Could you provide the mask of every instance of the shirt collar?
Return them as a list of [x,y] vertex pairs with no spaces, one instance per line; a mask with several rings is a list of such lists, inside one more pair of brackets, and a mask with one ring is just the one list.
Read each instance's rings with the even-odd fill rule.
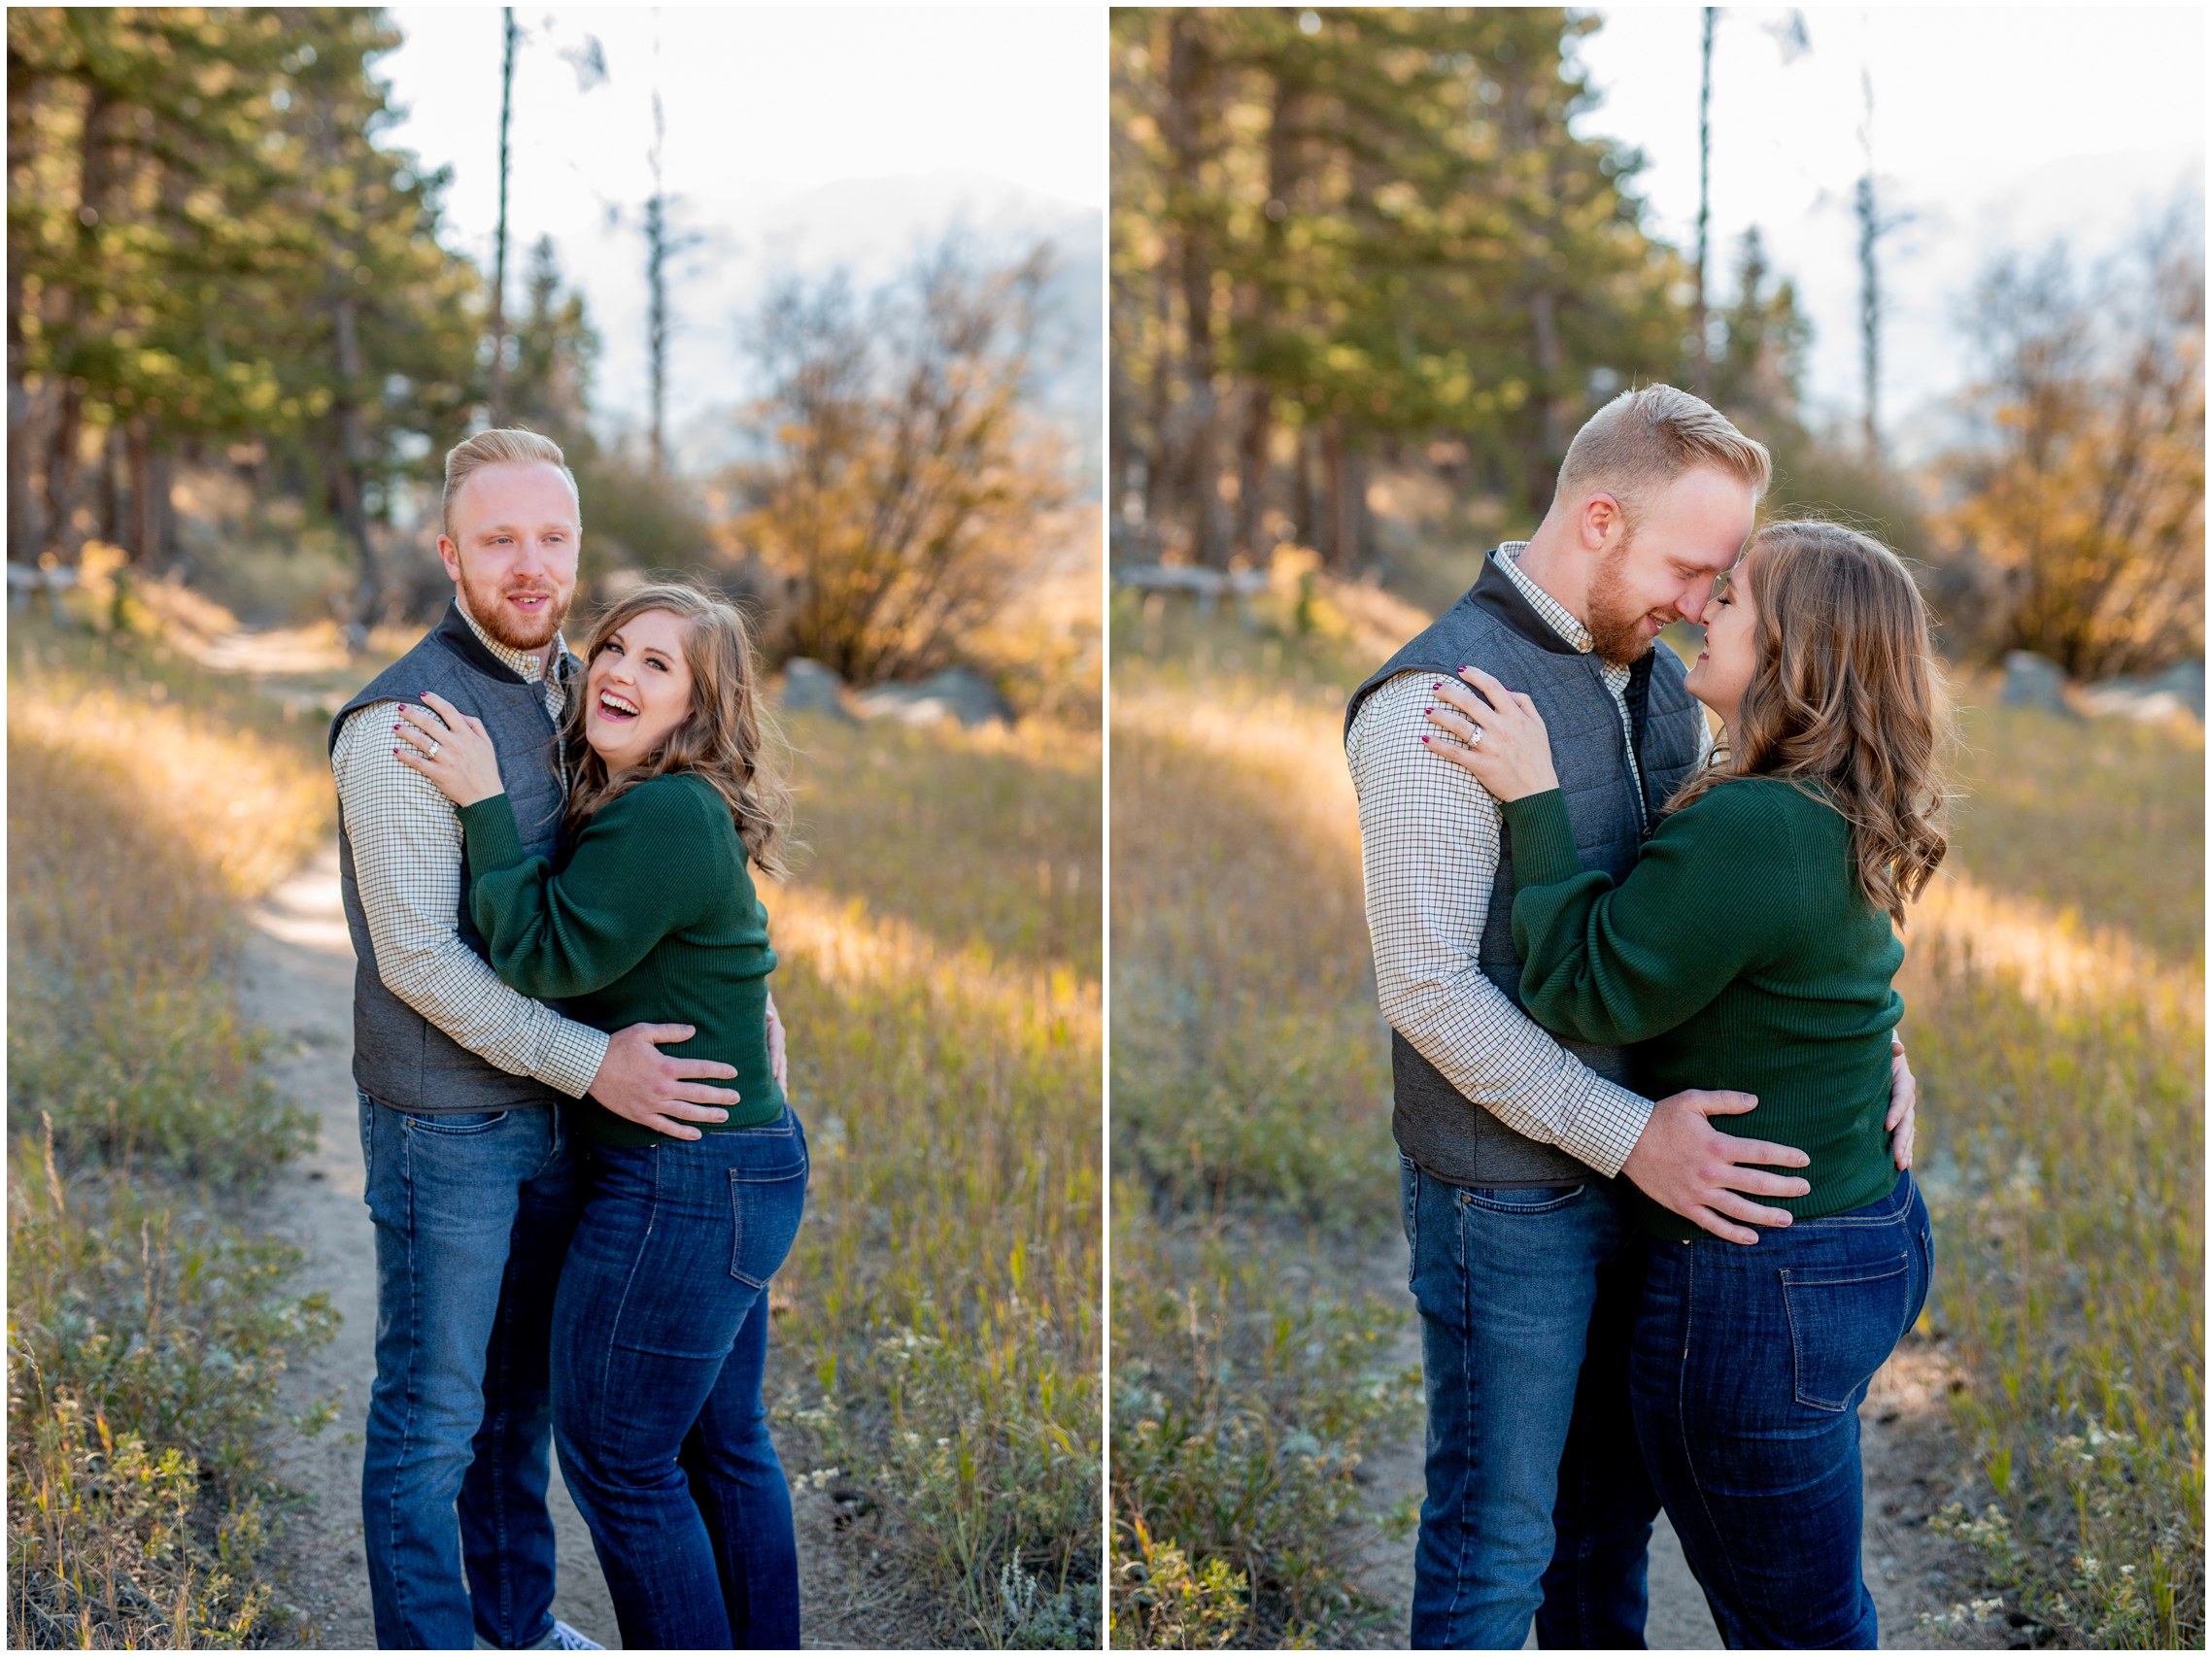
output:
[[1495,558],[1497,562],[1531,605],[1553,630],[1577,652],[1587,653],[1593,649],[1594,641],[1586,626],[1556,598],[1519,568],[1518,560],[1528,542],[1504,542],[1497,548]]
[[[520,651],[501,643],[490,635],[459,599],[457,594],[457,610],[476,637],[493,656],[527,683],[537,684],[545,677],[545,653],[541,651]],[[564,637],[557,631],[553,644],[552,660],[557,664],[562,663],[568,655]]]

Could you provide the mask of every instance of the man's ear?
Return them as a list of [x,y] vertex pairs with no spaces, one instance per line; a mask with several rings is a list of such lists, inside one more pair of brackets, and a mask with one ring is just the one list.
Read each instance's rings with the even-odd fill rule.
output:
[[1596,552],[1603,548],[1616,530],[1624,525],[1625,514],[1617,498],[1607,492],[1601,491],[1591,495],[1583,504],[1578,516],[1578,527],[1582,543],[1587,551]]
[[460,571],[458,547],[448,536],[441,534],[437,543],[438,554],[449,577],[458,583],[460,579]]

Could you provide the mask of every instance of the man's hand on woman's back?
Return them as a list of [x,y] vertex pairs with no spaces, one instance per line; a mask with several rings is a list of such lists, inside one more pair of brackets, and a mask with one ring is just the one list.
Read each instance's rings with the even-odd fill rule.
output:
[[[1805,1195],[1811,1188],[1803,1178],[1763,1172],[1753,1164],[1801,1168],[1811,1160],[1801,1149],[1723,1134],[1708,1122],[1710,1115],[1742,1113],[1755,1107],[1755,1097],[1737,1093],[1690,1090],[1660,1100],[1621,1171],[1657,1202],[1716,1235],[1741,1244],[1756,1243],[1758,1234],[1730,1220],[1770,1227],[1787,1226],[1789,1214],[1749,1200],[1747,1196],[1792,1197]],[[1884,1124],[1891,1136],[1892,1161],[1900,1170],[1910,1167],[1916,1124],[1917,1085],[1900,1040],[1892,1036],[1892,1094]]]
[[1748,1112],[1758,1102],[1753,1095],[1690,1089],[1659,1100],[1620,1171],[1655,1201],[1722,1239],[1750,1245],[1759,1239],[1750,1226],[1783,1227],[1791,1223],[1788,1212],[1751,1201],[1752,1197],[1798,1197],[1810,1192],[1810,1184],[1800,1177],[1768,1172],[1748,1164],[1801,1168],[1811,1160],[1801,1149],[1725,1134],[1711,1125],[1709,1116]]
[[728,1119],[727,1107],[740,1102],[736,1091],[706,1084],[734,1077],[736,1070],[728,1064],[698,1058],[680,1058],[662,1054],[658,1044],[687,1040],[697,1032],[688,1025],[637,1024],[615,1033],[588,1093],[614,1114],[674,1138],[692,1140],[701,1136],[694,1123],[718,1124]]

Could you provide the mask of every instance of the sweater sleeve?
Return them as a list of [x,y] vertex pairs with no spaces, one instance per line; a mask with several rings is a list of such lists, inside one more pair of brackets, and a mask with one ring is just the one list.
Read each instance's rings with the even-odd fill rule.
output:
[[471,880],[470,910],[501,980],[527,996],[554,998],[588,994],[614,982],[635,967],[661,939],[705,915],[717,881],[715,827],[696,792],[672,780],[656,779],[633,788],[601,809],[583,829],[565,865],[557,875],[546,858],[526,856],[504,793],[460,810]]
[[1725,783],[1662,822],[1618,888],[1603,872],[1582,870],[1562,793],[1555,790],[1506,804],[1516,883],[1512,924],[1522,960],[1521,998],[1531,1016],[1547,1028],[1574,1038],[1612,1045],[1649,1039],[1678,1026],[1714,1000],[1732,979],[1768,958],[1792,930],[1800,892],[1791,826],[1757,787]]

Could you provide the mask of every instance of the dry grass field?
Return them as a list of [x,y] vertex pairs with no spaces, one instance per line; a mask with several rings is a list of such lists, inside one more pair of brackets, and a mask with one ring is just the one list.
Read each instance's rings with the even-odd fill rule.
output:
[[[1403,1312],[1362,1294],[1348,1266],[1385,1245],[1396,1216],[1384,1032],[1374,1008],[1354,812],[1339,739],[1344,695],[1386,648],[1347,624],[1303,638],[1282,615],[1253,628],[1121,602],[1116,607],[1113,711],[1115,1252],[1113,1638],[1116,1645],[1353,1643],[1376,1625],[1356,1587],[1356,1463],[1417,1409],[1417,1392],[1387,1361]],[[1906,1036],[1923,1089],[1921,1171],[1939,1236],[1937,1290],[1909,1356],[1949,1375],[1951,1419],[1901,1424],[1937,1500],[1929,1521],[1977,1591],[1905,1641],[2183,1646],[2203,1640],[2202,733],[2195,728],[2080,722],[1994,708],[1993,686],[1967,682],[1954,856],[1907,932]]]
[[[10,629],[10,1645],[289,1644],[263,1543],[287,1496],[266,1478],[272,1446],[317,1423],[280,1419],[276,1385],[288,1361],[328,1333],[332,1312],[282,1244],[224,1226],[306,1129],[255,1076],[258,1047],[228,979],[241,903],[289,873],[334,827],[320,715],[300,707],[303,677],[261,685],[204,664],[205,642],[151,631],[106,639],[28,622]],[[1010,733],[853,727],[798,722],[804,853],[792,882],[766,894],[779,953],[778,998],[792,1031],[793,1093],[816,1155],[808,1220],[779,1290],[771,1397],[790,1468],[869,1514],[902,1615],[880,1643],[1092,1645],[1098,1631],[1100,1105],[1099,741],[1095,729],[1030,720]]]

